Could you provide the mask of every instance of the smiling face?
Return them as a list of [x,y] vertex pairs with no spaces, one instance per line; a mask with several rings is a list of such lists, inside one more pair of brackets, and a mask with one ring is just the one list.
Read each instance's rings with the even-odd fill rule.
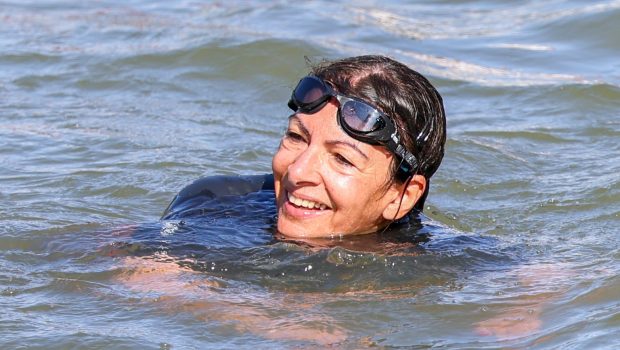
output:
[[272,161],[278,217],[277,230],[284,235],[291,237],[324,237],[335,235],[362,234],[376,231],[386,225],[395,212],[392,204],[400,199],[400,191],[396,184],[389,185],[393,155],[382,146],[370,145],[356,140],[347,135],[339,126],[336,119],[337,105],[332,100],[319,111],[311,115],[298,113],[290,117],[288,128]]

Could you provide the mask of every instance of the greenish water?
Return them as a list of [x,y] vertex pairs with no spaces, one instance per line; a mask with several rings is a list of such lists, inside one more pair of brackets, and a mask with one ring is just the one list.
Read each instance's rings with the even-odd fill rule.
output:
[[[618,233],[620,217],[620,1],[458,1],[262,2],[137,1],[127,2],[0,1],[0,344],[7,348],[318,348],[461,348],[612,349],[620,347],[620,256]],[[433,220],[428,227],[438,234],[424,250],[410,249],[403,254],[363,253],[341,247],[316,251],[285,242],[273,242],[268,232],[270,213],[264,198],[243,198],[244,203],[203,223],[158,222],[159,216],[177,191],[205,174],[266,174],[285,125],[290,88],[307,72],[306,55],[311,61],[368,53],[388,54],[428,76],[444,97],[448,118],[448,146],[445,160],[435,177],[425,212]],[[156,263],[166,261],[194,267],[193,271],[171,272]],[[153,265],[135,265],[154,253]]]

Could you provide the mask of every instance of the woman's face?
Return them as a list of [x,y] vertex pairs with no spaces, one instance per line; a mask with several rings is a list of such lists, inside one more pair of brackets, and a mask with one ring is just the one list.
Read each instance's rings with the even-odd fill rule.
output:
[[337,106],[333,101],[328,103],[319,111],[313,114],[304,114],[298,113],[290,117],[288,128],[272,161],[278,217],[277,227],[279,232],[288,237],[324,237],[334,235],[359,234],[373,232],[386,225],[388,221],[386,207],[400,195],[395,185],[389,185],[390,168],[393,157],[389,151],[381,146],[370,145],[354,139],[347,135],[339,126],[336,119]]

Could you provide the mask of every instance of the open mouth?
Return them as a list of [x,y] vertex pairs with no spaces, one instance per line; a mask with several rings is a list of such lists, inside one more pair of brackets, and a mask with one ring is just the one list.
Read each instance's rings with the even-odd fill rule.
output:
[[302,199],[298,198],[291,194],[292,193],[287,192],[288,201],[292,204],[297,207],[314,210],[324,210],[329,208],[327,205],[320,203],[304,199]]

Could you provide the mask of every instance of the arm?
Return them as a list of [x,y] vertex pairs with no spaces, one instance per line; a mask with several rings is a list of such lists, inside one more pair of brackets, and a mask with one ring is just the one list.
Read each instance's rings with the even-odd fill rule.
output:
[[204,273],[200,273],[171,262],[158,261],[158,258],[170,261],[170,256],[144,258],[130,257],[124,258],[121,262],[122,273],[115,280],[134,293],[142,296],[143,300],[151,300],[164,310],[171,313],[186,312],[205,322],[216,322],[231,325],[239,332],[249,332],[269,339],[311,342],[320,346],[326,346],[344,341],[346,337],[345,331],[334,323],[332,319],[313,310],[314,303],[305,301],[304,295],[296,295],[292,298],[286,294],[250,290],[243,288],[239,291]]
[[566,264],[549,264],[529,265],[521,267],[511,273],[518,282],[518,290],[515,295],[507,295],[501,298],[501,302],[489,305],[489,310],[497,310],[497,314],[485,320],[475,324],[476,334],[487,336],[494,336],[500,339],[511,339],[530,335],[540,330],[542,323],[541,317],[544,312],[545,308],[549,306],[570,288],[569,284],[573,279],[575,273]]

